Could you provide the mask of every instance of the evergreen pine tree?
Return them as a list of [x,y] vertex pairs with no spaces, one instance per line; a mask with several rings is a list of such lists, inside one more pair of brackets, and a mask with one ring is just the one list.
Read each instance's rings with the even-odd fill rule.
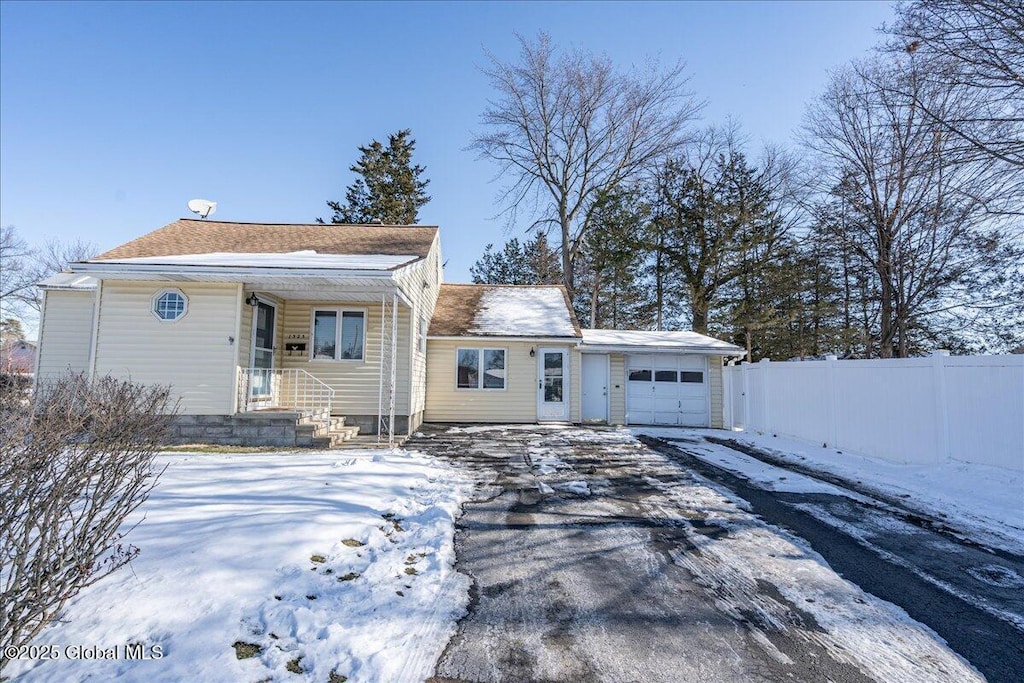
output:
[[484,255],[469,269],[475,283],[490,284],[532,285],[537,284],[561,284],[562,275],[559,254],[551,248],[545,234],[539,232],[534,239],[521,244],[517,238],[507,241],[500,251],[496,251],[493,244],[486,245]]
[[[416,142],[411,136],[411,130],[405,129],[389,135],[387,147],[375,139],[367,146],[359,146],[360,158],[350,169],[358,178],[346,189],[345,202],[328,201],[327,205],[334,213],[331,218],[331,223],[342,224],[377,223],[393,225],[414,225],[418,219],[418,210],[431,199],[425,192],[429,181],[422,178],[425,168],[411,161]],[[318,217],[317,222],[325,222]]]

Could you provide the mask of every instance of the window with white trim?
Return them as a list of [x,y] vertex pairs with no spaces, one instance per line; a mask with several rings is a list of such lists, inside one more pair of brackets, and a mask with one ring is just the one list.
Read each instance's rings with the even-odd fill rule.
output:
[[363,360],[365,355],[366,312],[362,310],[340,309],[314,309],[312,313],[312,343],[311,356],[312,360]]
[[506,388],[506,350],[491,348],[458,348],[457,352],[456,375],[456,388],[463,389],[502,390]]
[[187,311],[188,303],[187,297],[180,290],[174,289],[169,289],[158,292],[153,298],[152,303],[152,312],[155,317],[162,321],[171,322],[175,321],[184,316]]

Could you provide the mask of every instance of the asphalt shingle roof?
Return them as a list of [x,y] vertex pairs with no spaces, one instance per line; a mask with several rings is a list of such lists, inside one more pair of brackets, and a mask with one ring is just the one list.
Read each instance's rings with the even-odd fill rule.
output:
[[104,260],[198,254],[225,253],[284,253],[312,251],[322,254],[366,255],[372,254],[426,257],[439,228],[435,226],[393,226],[371,225],[238,223],[193,219],[179,219],[165,226],[99,255],[91,260]]

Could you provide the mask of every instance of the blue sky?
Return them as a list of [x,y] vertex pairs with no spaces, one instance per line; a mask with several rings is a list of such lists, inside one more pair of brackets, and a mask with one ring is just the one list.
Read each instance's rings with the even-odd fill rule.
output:
[[0,6],[0,225],[14,225],[29,240],[82,238],[108,248],[188,214],[186,200],[200,196],[218,201],[217,220],[303,222],[330,215],[324,200],[342,198],[359,145],[407,126],[417,139],[417,160],[426,166],[433,200],[421,211],[421,222],[442,225],[448,281],[463,281],[486,243],[508,238],[496,201],[495,168],[466,150],[491,90],[480,70],[485,48],[503,59],[516,56],[515,33],[549,32],[556,41],[605,53],[624,67],[653,55],[665,63],[685,60],[696,95],[708,101],[702,124],[736,118],[753,142],[789,143],[808,100],[824,88],[828,70],[866,53],[878,40],[876,29],[891,17],[890,3],[395,3],[36,3],[4,1]]

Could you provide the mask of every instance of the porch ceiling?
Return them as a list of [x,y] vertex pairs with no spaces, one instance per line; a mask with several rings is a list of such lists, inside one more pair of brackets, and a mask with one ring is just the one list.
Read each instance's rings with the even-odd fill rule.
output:
[[364,282],[363,286],[342,286],[332,282],[325,282],[318,285],[308,282],[298,283],[294,286],[287,286],[291,283],[245,282],[244,291],[247,296],[251,292],[270,295],[283,300],[299,300],[323,302],[343,302],[356,303],[370,301],[378,301],[381,296],[397,293],[403,304],[410,305],[403,293],[396,286],[368,286]]

